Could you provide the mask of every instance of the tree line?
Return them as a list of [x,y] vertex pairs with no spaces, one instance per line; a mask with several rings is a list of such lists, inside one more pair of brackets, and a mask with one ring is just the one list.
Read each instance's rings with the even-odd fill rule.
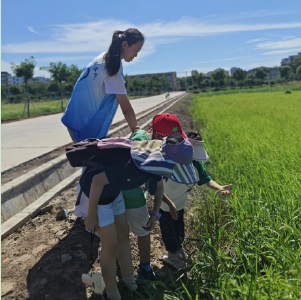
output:
[[[28,82],[33,78],[36,62],[32,55],[30,58],[23,61],[18,65],[11,63],[12,72],[15,76],[24,78],[24,84],[20,85],[1,85],[1,96],[6,99],[11,103],[17,103],[22,101],[27,95],[32,100],[40,100],[43,98],[53,98],[58,97],[62,99],[64,95],[66,96],[70,96],[73,90],[75,84],[83,69],[78,68],[78,66],[73,64],[69,66],[62,62],[55,63],[51,62],[49,66],[41,67],[40,70],[47,70],[51,75],[51,81],[47,83],[42,81]],[[10,97],[8,99],[8,93]]]
[[216,71],[211,74],[210,78],[206,77],[204,74],[200,73],[187,77],[188,78],[182,77],[176,79],[182,90],[188,89],[189,90],[198,92],[199,89],[203,89],[211,87],[214,88],[223,88],[227,86],[233,87],[249,87],[261,85],[265,84],[269,84],[273,86],[276,83],[283,83],[296,80],[301,80],[301,57],[300,57],[294,59],[291,63],[285,66],[278,68],[279,72],[279,78],[271,80],[267,80],[267,76],[271,70],[268,68],[262,67],[255,69],[253,73],[247,76],[247,71],[242,69],[236,69],[232,76],[227,75],[224,70],[221,69]]
[[157,75],[152,75],[149,81],[145,81],[143,80],[138,76],[134,78],[131,82],[131,84],[129,87],[129,76],[125,74],[125,85],[129,92],[133,94],[135,93],[138,94],[138,93],[143,94],[150,94],[153,92],[157,94],[159,94],[162,92],[166,92],[171,90],[170,84],[169,81],[164,78],[161,78]]

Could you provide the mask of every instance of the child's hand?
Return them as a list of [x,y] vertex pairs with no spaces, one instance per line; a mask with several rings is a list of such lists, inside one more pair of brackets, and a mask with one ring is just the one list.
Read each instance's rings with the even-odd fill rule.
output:
[[97,230],[98,226],[98,219],[97,215],[93,216],[91,216],[87,215],[87,217],[84,223],[87,228],[92,231]]
[[232,186],[232,184],[229,185],[221,186],[221,194],[226,195],[234,196],[233,195],[233,194],[230,189]]
[[178,220],[178,213],[176,207],[174,203],[173,203],[169,205],[170,213],[173,220]]
[[135,129],[132,131],[134,132],[140,129],[140,126],[136,125],[138,126],[135,126]]
[[147,226],[142,226],[143,229],[147,231],[150,231],[154,228],[156,220],[156,216],[155,215],[151,215],[146,225]]

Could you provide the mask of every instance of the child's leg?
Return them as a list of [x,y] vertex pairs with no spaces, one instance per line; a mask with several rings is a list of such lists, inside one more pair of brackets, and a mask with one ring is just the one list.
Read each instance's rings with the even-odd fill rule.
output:
[[185,232],[184,215],[184,209],[178,211],[178,220],[176,221],[177,223],[177,233],[179,237],[180,244],[182,245],[183,242],[185,237]]
[[140,263],[143,264],[149,264],[150,262],[150,233],[144,229],[143,228],[147,223],[149,219],[149,215],[148,210],[146,205],[143,206],[138,208],[130,209],[126,209],[126,215],[129,226],[131,232],[138,237],[138,246],[140,258]]
[[138,236],[138,246],[140,258],[140,263],[141,265],[150,264],[150,246],[151,248],[150,241],[150,235],[149,233],[143,236]]
[[97,231],[99,235],[101,242],[101,250],[99,255],[99,259],[101,267],[102,273],[105,283],[107,291],[113,292],[117,289],[116,276],[116,255],[117,251],[118,243],[116,228],[114,223],[104,227],[98,227]]
[[172,219],[170,212],[162,211],[164,210],[160,209],[161,216],[159,220],[159,221],[162,237],[163,242],[167,251],[172,253],[176,253],[177,251],[181,249],[181,244],[179,239],[178,232],[176,229],[175,222],[178,222]]
[[129,228],[125,212],[125,204],[122,192],[118,197],[114,200],[113,204],[114,208],[114,216],[115,222],[118,241],[117,256],[121,270],[124,282],[130,290],[134,291],[137,287],[134,276],[133,269],[132,261],[131,250],[129,239]]
[[131,291],[136,290],[137,286],[135,280],[133,268],[131,252],[131,248],[129,240],[129,229],[125,213],[119,215],[115,215],[115,222],[117,234],[118,241],[117,256],[121,270],[124,282]]

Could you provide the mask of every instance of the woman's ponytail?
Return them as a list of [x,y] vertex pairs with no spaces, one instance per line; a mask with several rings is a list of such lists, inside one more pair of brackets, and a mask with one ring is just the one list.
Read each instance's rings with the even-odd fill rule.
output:
[[112,41],[110,46],[107,52],[104,57],[105,61],[105,67],[107,72],[109,76],[111,76],[115,75],[119,71],[120,65],[120,60],[121,45],[123,41],[127,41],[129,47],[138,42],[139,41],[144,41],[144,37],[142,33],[138,30],[134,28],[130,28],[125,31],[116,30],[113,34]]

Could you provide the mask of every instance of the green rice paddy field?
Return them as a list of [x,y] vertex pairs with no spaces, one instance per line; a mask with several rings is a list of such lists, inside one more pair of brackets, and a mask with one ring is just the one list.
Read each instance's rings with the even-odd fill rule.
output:
[[200,200],[197,205],[199,213],[195,219],[193,231],[199,239],[196,264],[191,270],[198,289],[210,292],[214,299],[301,299],[301,92],[297,90],[288,95],[283,92],[222,95],[205,97],[201,95],[194,96],[191,111],[193,117],[198,123],[210,158],[205,167],[217,182],[223,184],[232,183],[234,196],[230,198],[222,197],[210,192],[206,201]]

